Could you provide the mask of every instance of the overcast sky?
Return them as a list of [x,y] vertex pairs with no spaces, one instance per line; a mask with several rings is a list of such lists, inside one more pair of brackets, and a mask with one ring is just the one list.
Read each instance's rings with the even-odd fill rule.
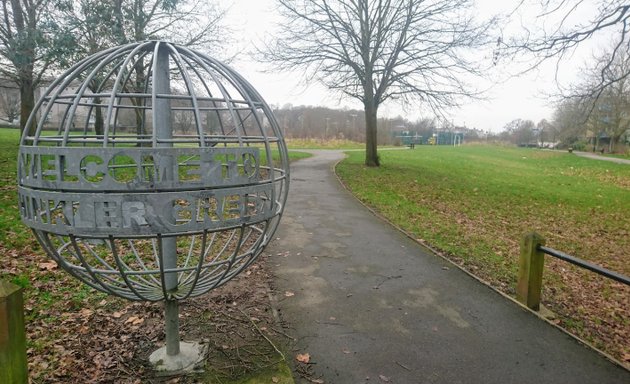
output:
[[[578,77],[580,67],[598,46],[594,42],[584,46],[560,66],[560,71],[556,71],[556,61],[549,61],[536,70],[494,86],[487,95],[487,100],[472,102],[458,110],[450,110],[450,117],[453,124],[497,132],[501,131],[505,124],[516,118],[529,119],[537,122],[543,118],[551,119],[554,108],[546,96],[555,92],[557,88],[555,78],[558,74],[565,84]],[[261,72],[261,65],[252,61],[247,54],[240,54],[231,65],[250,81],[268,103],[282,105],[289,103],[295,105],[320,105],[335,108],[351,108],[362,109],[361,104],[352,99],[339,99],[339,95],[329,92],[318,84],[307,85],[302,84],[300,74],[282,73],[271,74]],[[265,38],[274,33],[274,27],[279,20],[274,0],[223,0],[222,4],[229,7],[226,23],[233,29],[233,49],[244,53],[251,50]],[[379,107],[379,115],[393,117],[400,115],[411,120],[421,117],[434,117],[427,113],[421,114],[420,109],[413,106],[405,108],[395,102],[389,102]],[[492,14],[503,10],[510,9],[517,0],[504,1],[494,0],[477,0],[480,16]],[[587,10],[576,16],[587,19],[591,14]],[[528,9],[521,9],[524,19],[529,18]],[[497,68],[496,78],[502,76]]]

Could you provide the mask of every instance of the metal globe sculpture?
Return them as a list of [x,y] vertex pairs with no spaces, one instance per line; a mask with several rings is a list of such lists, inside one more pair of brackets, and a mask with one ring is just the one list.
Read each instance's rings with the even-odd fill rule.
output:
[[[18,165],[19,205],[23,222],[32,229],[46,252],[66,271],[96,289],[131,300],[165,301],[174,305],[181,299],[202,294],[225,283],[253,262],[271,238],[278,224],[288,192],[289,173],[287,151],[278,125],[268,105],[250,84],[231,68],[201,53],[166,42],[148,41],[108,49],[82,60],[52,83],[40,99],[29,119],[21,141]],[[167,340],[169,321],[176,321],[167,304]]]

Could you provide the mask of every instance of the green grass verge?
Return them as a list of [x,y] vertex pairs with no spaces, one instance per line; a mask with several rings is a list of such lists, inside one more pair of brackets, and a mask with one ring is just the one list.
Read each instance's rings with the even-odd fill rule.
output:
[[[338,165],[337,172],[357,197],[414,236],[443,251],[455,261],[508,294],[513,294],[516,280],[520,239],[524,233],[536,231],[545,237],[549,246],[630,276],[630,166],[598,161],[558,152],[487,146],[439,147],[421,146],[411,151],[380,151],[382,163],[381,168],[368,168],[363,165],[363,152],[352,152],[347,159]],[[629,287],[612,284],[592,274],[547,258],[544,297],[545,303],[563,316],[565,325],[578,324],[572,330],[618,356],[629,352]]]
[[19,215],[16,188],[17,180],[16,172],[20,133],[18,129],[0,129],[0,190],[2,193],[0,195],[0,243],[9,248],[22,247],[31,242],[32,236],[31,232],[21,225]]

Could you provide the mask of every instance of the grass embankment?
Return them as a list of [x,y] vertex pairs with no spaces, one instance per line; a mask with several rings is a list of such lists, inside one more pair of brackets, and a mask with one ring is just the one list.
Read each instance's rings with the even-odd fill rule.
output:
[[[30,380],[34,383],[63,382],[106,382],[127,383],[159,381],[147,365],[148,353],[157,348],[163,337],[162,305],[151,303],[132,303],[95,291],[57,268],[56,264],[46,257],[29,230],[21,224],[17,203],[16,175],[19,135],[18,129],[0,129],[0,254],[0,279],[12,282],[24,287],[28,353]],[[271,339],[279,337],[272,330],[274,323],[267,294],[269,276],[262,262],[250,266],[245,277],[240,276],[228,284],[208,294],[185,302],[180,321],[182,338],[190,340],[205,340],[210,348],[208,365],[213,368],[205,375],[181,378],[181,383],[215,381],[225,383],[242,382],[262,371],[263,377],[271,375],[282,383],[291,381],[286,365],[262,334]],[[291,151],[288,156],[292,160],[312,155]],[[257,321],[257,328],[251,325]]]
[[[519,240],[524,233],[535,231],[546,237],[549,246],[630,276],[630,166],[580,158],[567,153],[483,146],[445,147],[421,146],[411,151],[380,151],[383,166],[378,169],[364,167],[364,153],[353,153],[336,168],[340,176],[360,199],[418,238],[441,250],[457,263],[510,295],[514,294],[518,264]],[[630,361],[630,288],[610,281],[547,256],[544,278],[543,303],[559,315],[556,322],[622,360]]]

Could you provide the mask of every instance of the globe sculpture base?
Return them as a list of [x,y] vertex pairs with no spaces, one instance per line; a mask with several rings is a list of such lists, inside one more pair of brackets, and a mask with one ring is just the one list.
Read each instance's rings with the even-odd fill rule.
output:
[[154,367],[156,371],[161,372],[166,375],[175,374],[183,372],[189,372],[195,369],[204,360],[207,347],[196,342],[191,343],[185,342],[180,342],[179,346],[180,350],[178,354],[172,356],[167,354],[167,347],[165,346],[155,351],[150,355],[149,360]]
[[206,346],[200,344],[195,342],[191,343],[181,342],[179,338],[179,302],[176,300],[165,300],[164,304],[165,326],[165,346],[153,352],[149,357],[150,363],[154,366],[156,371],[169,375],[192,371],[198,365],[204,360],[206,350]]

